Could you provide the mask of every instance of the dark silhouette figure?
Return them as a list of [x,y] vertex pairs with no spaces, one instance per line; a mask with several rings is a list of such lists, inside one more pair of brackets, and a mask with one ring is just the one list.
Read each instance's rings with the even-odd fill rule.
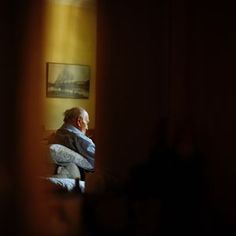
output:
[[[156,199],[152,203],[155,209],[159,203],[159,211],[147,226],[153,227],[153,224],[159,225],[158,229],[150,235],[173,235],[177,234],[184,235],[210,235],[210,228],[206,205],[206,198],[204,180],[204,176],[202,160],[202,156],[198,150],[196,141],[193,136],[192,127],[187,125],[184,126],[172,134],[172,140],[167,131],[167,120],[161,123],[156,142],[147,162],[140,166],[133,169],[127,188],[128,197],[131,202],[138,198],[143,199]],[[131,208],[131,218],[135,217]],[[138,227],[133,221],[134,227]]]

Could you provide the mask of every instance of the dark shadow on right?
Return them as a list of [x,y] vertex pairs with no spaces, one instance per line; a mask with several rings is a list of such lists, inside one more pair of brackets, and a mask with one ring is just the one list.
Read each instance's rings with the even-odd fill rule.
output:
[[104,235],[130,235],[147,236],[162,235],[160,236],[173,235],[192,236],[219,235],[217,223],[219,218],[211,206],[208,195],[207,180],[205,173],[204,155],[199,150],[196,139],[194,136],[195,132],[191,122],[185,121],[180,124],[170,125],[169,119],[163,119],[159,124],[153,140],[153,147],[146,162],[134,167],[130,173],[129,178],[125,184],[121,185],[114,183],[110,183],[110,187],[102,194],[98,196],[84,196],[84,217],[85,235],[97,235],[98,233]]

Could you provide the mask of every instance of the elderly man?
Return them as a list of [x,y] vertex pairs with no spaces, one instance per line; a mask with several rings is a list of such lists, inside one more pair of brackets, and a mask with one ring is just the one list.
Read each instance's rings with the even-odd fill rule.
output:
[[[93,171],[94,166],[95,148],[95,144],[91,139],[86,136],[86,132],[88,128],[89,116],[86,110],[81,107],[74,107],[69,109],[64,112],[64,123],[49,139],[49,144],[60,144],[76,152],[84,157],[87,161],[90,166],[86,169],[89,171]],[[62,167],[57,168],[57,174],[65,175],[65,177],[78,178],[84,178],[83,174],[86,167],[80,168],[79,162],[79,158],[75,157],[72,158],[65,154],[65,158],[61,157],[60,156],[60,160],[57,160],[57,164]]]

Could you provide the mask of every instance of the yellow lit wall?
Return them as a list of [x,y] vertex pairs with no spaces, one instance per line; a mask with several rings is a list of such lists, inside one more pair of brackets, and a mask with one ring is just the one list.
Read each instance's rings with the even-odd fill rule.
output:
[[[42,80],[44,84],[42,93],[44,93],[44,123],[43,125],[46,130],[54,130],[61,126],[63,118],[63,112],[67,109],[76,106],[82,106],[89,112],[90,120],[89,128],[94,129],[95,127],[95,83],[96,73],[95,69],[96,63],[96,8],[94,3],[86,6],[60,4],[57,2],[48,0],[46,7],[46,31],[45,40],[46,44],[45,49],[45,57],[44,64],[45,76]],[[54,98],[46,98],[46,62],[66,63],[88,65],[91,67],[90,90],[89,99]]]

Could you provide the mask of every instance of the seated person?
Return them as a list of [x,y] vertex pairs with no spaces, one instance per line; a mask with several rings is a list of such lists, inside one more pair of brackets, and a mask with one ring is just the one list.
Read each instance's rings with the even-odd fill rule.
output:
[[[84,157],[88,162],[90,166],[86,171],[93,171],[94,167],[95,157],[95,144],[90,138],[86,136],[86,132],[88,128],[89,116],[86,110],[80,107],[74,107],[69,109],[64,112],[64,123],[49,139],[49,144],[60,144],[78,153]],[[76,178],[85,179],[85,168],[81,168],[77,159],[66,156],[65,158],[62,157],[58,160],[56,160],[56,164],[58,165],[57,174],[62,175],[68,175],[72,178]]]

